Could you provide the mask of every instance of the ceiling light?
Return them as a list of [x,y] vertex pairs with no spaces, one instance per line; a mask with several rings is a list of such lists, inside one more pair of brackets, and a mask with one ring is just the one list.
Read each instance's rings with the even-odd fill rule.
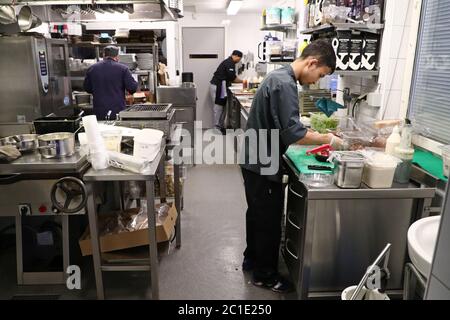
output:
[[241,7],[243,1],[241,0],[230,0],[229,5],[228,3],[227,14],[230,15],[236,15],[239,10]]

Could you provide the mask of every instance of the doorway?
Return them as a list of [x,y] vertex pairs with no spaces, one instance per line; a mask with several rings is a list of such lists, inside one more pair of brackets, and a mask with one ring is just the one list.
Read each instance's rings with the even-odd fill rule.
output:
[[213,128],[213,118],[212,101],[210,95],[210,81],[219,64],[224,60],[225,42],[225,29],[222,27],[182,27],[182,44],[183,66],[183,72],[192,72],[194,76],[194,81],[197,87],[197,94],[198,98],[197,105],[197,119],[203,122],[203,128]]

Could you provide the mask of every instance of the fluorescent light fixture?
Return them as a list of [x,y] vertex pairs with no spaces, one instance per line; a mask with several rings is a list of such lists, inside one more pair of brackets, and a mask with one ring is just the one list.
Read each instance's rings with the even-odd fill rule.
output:
[[227,14],[230,15],[236,15],[239,10],[241,7],[243,1],[241,0],[230,0],[229,5],[228,3]]

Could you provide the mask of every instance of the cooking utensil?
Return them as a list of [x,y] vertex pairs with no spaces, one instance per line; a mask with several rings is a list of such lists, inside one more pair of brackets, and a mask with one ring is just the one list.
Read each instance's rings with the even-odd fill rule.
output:
[[14,7],[7,5],[0,5],[0,24],[11,24],[17,22],[17,16],[16,18]]
[[0,139],[0,146],[17,146],[17,141],[18,140],[14,139],[14,136],[10,136],[8,137],[7,137]]
[[16,147],[22,152],[33,152],[38,148],[39,144],[37,139],[38,135],[36,134],[24,134],[20,135],[17,135],[13,137],[17,140]]
[[324,171],[333,171],[333,169],[332,168],[327,166],[323,166],[309,165],[308,168],[309,170]]
[[67,157],[73,155],[75,151],[75,137],[74,133],[64,132],[60,132],[58,133],[51,133],[43,135],[38,136],[39,146],[39,151],[41,155],[45,158],[52,158]]
[[331,145],[327,144],[326,144],[319,147],[313,149],[306,152],[306,155],[315,155],[315,157],[318,161],[323,162],[327,162],[328,159],[330,155],[330,153],[333,149]]
[[33,29],[40,26],[42,23],[41,19],[38,17],[34,15],[32,15],[32,22],[30,28],[31,29]]
[[18,24],[21,31],[26,31],[30,29],[32,25],[33,21],[33,17],[31,9],[29,6],[24,6],[20,9],[18,17]]

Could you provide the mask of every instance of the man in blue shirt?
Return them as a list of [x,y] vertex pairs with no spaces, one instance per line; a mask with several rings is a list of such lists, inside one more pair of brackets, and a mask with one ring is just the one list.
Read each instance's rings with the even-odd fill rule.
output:
[[244,140],[242,153],[241,164],[248,207],[246,215],[246,233],[247,247],[244,253],[243,271],[253,271],[253,284],[262,287],[269,288],[277,292],[286,292],[292,290],[292,284],[278,274],[278,262],[281,234],[281,220],[284,202],[284,195],[282,185],[281,158],[291,144],[314,145],[326,144],[330,143],[336,147],[342,144],[341,140],[331,134],[321,134],[309,130],[300,122],[298,89],[297,82],[303,85],[313,84],[326,75],[333,73],[335,69],[336,59],[334,51],[330,43],[324,40],[317,40],[309,45],[302,53],[301,57],[288,66],[269,73],[260,86],[253,100],[247,124],[246,135],[255,132],[256,141]]
[[98,120],[105,120],[110,110],[111,112],[110,119],[115,119],[117,114],[126,107],[125,94],[125,90],[131,94],[135,93],[138,87],[138,83],[134,79],[130,71],[126,66],[119,63],[118,60],[119,48],[112,46],[108,46],[104,48],[104,59],[92,66],[88,69],[84,83],[84,87],[87,92],[93,94],[93,110]]

